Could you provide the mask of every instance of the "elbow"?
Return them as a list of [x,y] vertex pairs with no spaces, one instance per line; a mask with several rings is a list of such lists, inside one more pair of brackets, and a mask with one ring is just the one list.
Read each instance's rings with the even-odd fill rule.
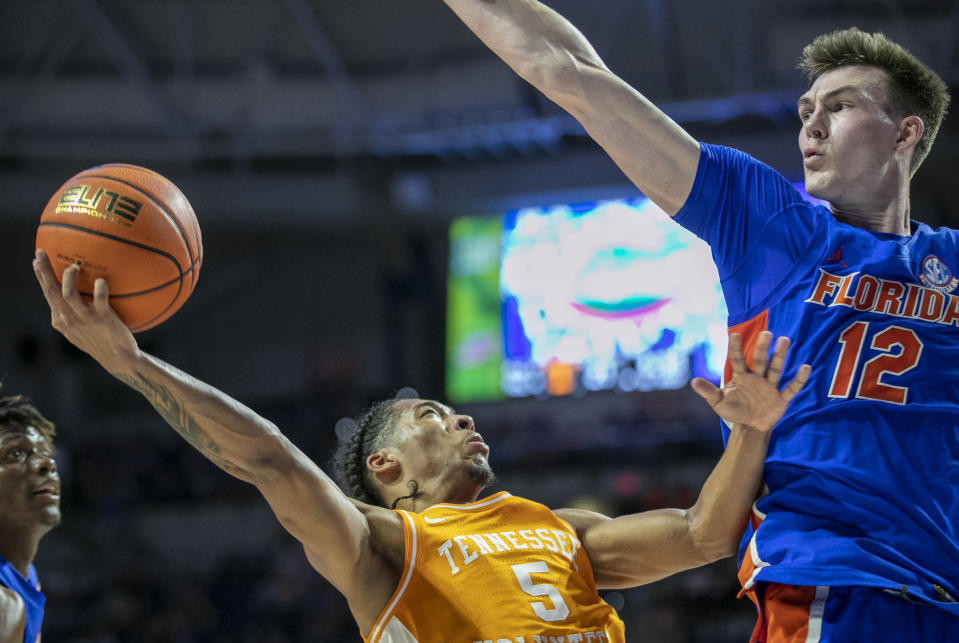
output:
[[718,538],[698,538],[694,536],[693,541],[696,554],[703,564],[709,564],[732,556],[736,554],[738,550],[738,540]]
[[256,484],[258,480],[268,479],[291,472],[295,468],[296,460],[295,448],[278,430],[274,429],[263,435],[254,438],[244,445],[242,454],[238,459],[238,464],[245,473],[248,481]]
[[702,516],[695,507],[687,512],[688,527],[692,546],[697,556],[706,564],[730,557],[736,554],[743,531],[744,523],[736,527],[713,520],[708,516]]
[[738,549],[735,543],[724,541],[718,541],[716,542],[705,542],[696,550],[706,565],[732,556],[736,554]]
[[595,92],[592,88],[598,85],[597,78],[601,82],[607,76],[612,77],[611,73],[599,58],[586,52],[563,51],[559,53],[552,52],[544,59],[531,56],[526,60],[525,68],[518,71],[521,76],[537,88],[551,100],[576,116],[578,106],[587,104]]

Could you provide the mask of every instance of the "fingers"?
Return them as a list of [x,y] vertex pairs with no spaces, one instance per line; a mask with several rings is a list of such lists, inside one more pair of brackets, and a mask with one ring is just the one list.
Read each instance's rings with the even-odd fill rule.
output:
[[[734,374],[752,373],[764,376],[767,381],[778,388],[792,341],[787,337],[783,336],[777,337],[771,358],[769,349],[774,335],[768,331],[763,331],[758,334],[752,357],[752,368],[747,365],[742,353],[742,339],[740,335],[734,333],[729,336],[729,348],[728,357]],[[798,371],[796,376],[782,391],[787,402],[799,392],[807,381],[810,371],[810,367],[804,364]],[[703,392],[696,390],[705,398]]]
[[776,386],[778,386],[782,373],[786,357],[788,353],[790,345],[790,341],[787,337],[781,336],[776,341],[772,358],[768,366],[766,373],[766,380]]
[[788,403],[803,387],[808,379],[811,369],[810,364],[802,364],[799,368],[796,375],[790,383],[785,388],[781,393],[783,400]]
[[101,314],[107,314],[112,311],[109,301],[109,294],[107,282],[104,278],[99,278],[94,282],[93,302],[93,306],[97,313]]
[[37,249],[33,263],[35,275],[40,285],[45,298],[50,308],[54,327],[59,328],[63,320],[74,319],[74,313],[83,313],[88,307],[77,290],[77,280],[79,272],[79,266],[71,265],[64,269],[60,280],[58,280],[47,255],[42,249]]
[[690,381],[691,388],[698,394],[711,406],[715,406],[722,398],[721,390],[707,380],[697,377]]
[[769,347],[773,336],[771,332],[767,331],[763,331],[759,333],[753,352],[752,367],[752,372],[762,375],[766,373],[769,351]]
[[742,340],[739,334],[734,333],[729,336],[728,358],[733,370],[733,374],[748,372],[748,368],[742,352]]
[[63,306],[60,284],[56,277],[50,264],[49,259],[43,251],[38,249],[36,252],[33,264],[35,275],[40,285],[45,298],[52,311],[55,311]]
[[43,251],[38,249],[36,252],[33,264],[35,275],[43,290],[46,295],[51,293],[51,288],[56,283],[56,290],[59,290],[59,283],[52,269],[47,256]]
[[68,302],[71,306],[76,307],[77,303],[83,303],[77,289],[77,280],[79,273],[79,267],[75,265],[69,265],[64,270],[61,277],[61,293],[64,300]]

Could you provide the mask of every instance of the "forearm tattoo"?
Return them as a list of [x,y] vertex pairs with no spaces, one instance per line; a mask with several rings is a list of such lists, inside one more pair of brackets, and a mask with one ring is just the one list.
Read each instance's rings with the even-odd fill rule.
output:
[[224,459],[219,445],[209,437],[207,433],[189,412],[166,387],[141,375],[132,376],[120,375],[119,379],[143,395],[173,429],[209,460],[231,475],[237,475],[243,470]]

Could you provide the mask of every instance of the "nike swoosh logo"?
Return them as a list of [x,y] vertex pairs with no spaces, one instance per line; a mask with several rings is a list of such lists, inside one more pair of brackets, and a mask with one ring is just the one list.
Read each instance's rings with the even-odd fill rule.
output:
[[423,516],[423,520],[426,522],[432,524],[440,523],[453,517],[451,516],[436,518],[432,518]]

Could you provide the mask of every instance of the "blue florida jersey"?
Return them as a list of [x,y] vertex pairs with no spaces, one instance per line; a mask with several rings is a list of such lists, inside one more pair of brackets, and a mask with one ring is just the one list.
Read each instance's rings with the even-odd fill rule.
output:
[[755,517],[740,547],[740,577],[747,592],[758,580],[800,585],[858,585],[902,590],[959,614],[959,404],[959,233],[914,222],[910,236],[877,233],[838,222],[825,207],[808,204],[783,176],[740,151],[703,144],[695,185],[675,220],[708,243],[718,268],[729,312],[730,331],[741,333],[748,356],[761,330],[794,340],[783,380],[788,381],[802,362],[812,364],[812,377],[792,403],[772,435],[764,476],[766,492],[755,504]]
[[23,601],[26,613],[26,618],[24,643],[34,643],[40,640],[40,631],[44,613],[45,597],[40,590],[40,586],[36,571],[33,565],[29,566],[28,574],[26,578],[11,564],[0,555],[0,585],[5,587],[17,593]]

